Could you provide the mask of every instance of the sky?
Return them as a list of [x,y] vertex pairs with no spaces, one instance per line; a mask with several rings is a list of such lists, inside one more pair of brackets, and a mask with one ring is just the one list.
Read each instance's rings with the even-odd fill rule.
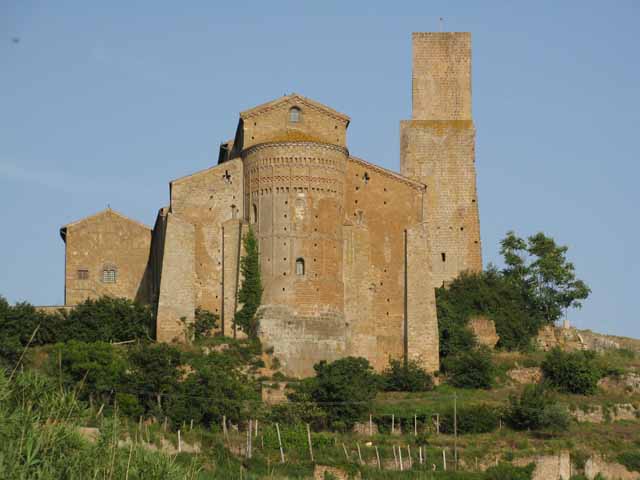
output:
[[62,304],[64,291],[64,245],[58,233],[61,226],[109,207],[152,226],[158,209],[168,204],[168,181],[216,164],[219,143],[234,136],[238,112],[295,91],[351,116],[347,143],[352,154],[387,168],[399,171],[399,121],[411,118],[411,31],[439,31],[456,31],[471,31],[473,44],[473,114],[477,132],[476,160],[484,262],[500,265],[499,242],[510,229],[524,237],[542,231],[569,248],[568,257],[592,290],[582,309],[567,312],[573,326],[640,338],[637,292],[640,281],[639,238],[640,117],[640,2],[547,1],[525,2],[489,1],[224,1],[112,1],[108,2],[0,0],[0,294],[12,302],[26,300],[38,305]]

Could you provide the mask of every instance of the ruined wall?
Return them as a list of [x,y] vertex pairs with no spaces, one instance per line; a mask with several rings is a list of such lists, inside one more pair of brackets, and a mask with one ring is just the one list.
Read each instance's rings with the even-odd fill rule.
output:
[[[288,358],[289,374],[311,373],[311,359],[329,358],[332,354],[331,343],[343,343],[336,328],[343,314],[342,255],[343,186],[346,152],[343,148],[331,145],[307,142],[287,142],[258,145],[244,152],[247,214],[259,240],[262,279],[264,288],[261,312],[261,335],[266,344],[275,347],[275,355],[282,359]],[[333,323],[331,328],[324,322],[317,322],[321,318]]]
[[[345,313],[348,324],[348,354],[367,357],[377,370],[387,367],[389,358],[402,358],[404,351],[404,279],[405,230],[421,223],[424,186],[399,175],[351,156],[347,164],[345,186],[345,214],[347,221],[344,228],[344,259]],[[410,321],[414,315],[417,321],[425,320],[429,326],[436,321],[430,302],[433,298],[427,256],[428,249],[425,238],[425,245],[412,243],[410,255],[412,277],[410,285],[418,289],[411,291]],[[411,339],[410,352],[425,352],[413,342],[436,342],[435,353],[437,357],[437,334],[423,336],[423,332]],[[433,367],[432,354],[428,354],[429,360],[424,366]],[[418,285],[413,275],[424,275]],[[419,306],[424,299],[427,303]],[[430,352],[432,347],[425,347]]]
[[426,184],[425,216],[429,221],[434,283],[437,287],[451,280],[464,270],[481,271],[482,265],[475,167],[475,130],[471,117],[471,60],[470,37],[469,33],[422,33],[413,35],[413,120],[401,121],[401,173],[406,176]]
[[[114,297],[123,297],[144,302],[149,302],[148,284],[144,279],[150,250],[151,230],[145,226],[108,209],[98,214],[63,227],[66,245],[65,284],[65,305],[75,305],[89,298],[96,298],[106,295]],[[105,269],[115,271],[113,281],[102,274]]]
[[[209,169],[175,180],[171,184],[171,213],[192,224],[194,228],[195,246],[195,279],[194,288],[196,305],[226,317],[222,319],[226,324],[231,324],[232,312],[223,310],[222,304],[223,234],[222,223],[234,219],[238,221],[242,218],[243,206],[243,167],[241,159],[235,159]],[[237,242],[225,246],[225,255],[236,255],[230,250],[237,251]]]
[[168,213],[166,220],[166,231],[164,241],[164,249],[156,323],[156,340],[160,342],[185,341],[185,324],[193,322],[196,305],[196,256],[196,240],[195,227],[190,223],[172,213]]

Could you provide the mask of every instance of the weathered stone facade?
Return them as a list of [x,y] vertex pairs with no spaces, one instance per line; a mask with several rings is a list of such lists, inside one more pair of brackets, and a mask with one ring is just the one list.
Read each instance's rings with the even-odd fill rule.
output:
[[[462,33],[414,34],[413,93],[413,120],[401,123],[401,175],[350,155],[347,144],[348,116],[295,93],[240,113],[235,139],[222,143],[217,166],[170,182],[170,205],[160,210],[153,231],[110,211],[67,226],[67,305],[100,293],[136,298],[152,304],[156,313],[156,336],[159,341],[185,341],[185,326],[193,321],[195,308],[202,307],[220,315],[223,334],[238,335],[234,322],[241,276],[242,239],[250,227],[258,237],[264,294],[259,312],[261,340],[281,362],[284,373],[300,376],[309,375],[315,362],[355,355],[366,357],[380,371],[391,358],[409,357],[432,371],[438,369],[438,335],[434,289],[463,271],[481,269],[479,229],[474,160],[474,129],[471,117],[470,35]],[[91,271],[112,264],[119,274],[112,286],[91,280],[93,289],[82,290],[71,279],[83,259]]]

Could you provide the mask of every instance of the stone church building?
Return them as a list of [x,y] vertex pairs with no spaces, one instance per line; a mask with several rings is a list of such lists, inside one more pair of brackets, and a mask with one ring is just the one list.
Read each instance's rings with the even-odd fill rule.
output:
[[474,152],[475,134],[471,111],[471,38],[469,33],[413,33],[412,119],[400,122],[400,174],[352,155],[347,146],[348,116],[309,98],[293,93],[240,113],[235,138],[221,144],[216,165],[169,182],[169,205],[159,210],[153,229],[109,209],[63,227],[60,233],[66,244],[65,305],[72,306],[88,298],[106,295],[131,298],[152,305],[156,318],[156,337],[160,342],[185,341],[184,323],[193,320],[197,306],[219,314],[223,334],[235,336],[234,314],[238,308],[237,293],[242,280],[239,269],[243,236],[251,227],[258,238],[264,291],[260,314],[260,336],[265,347],[272,347],[286,374],[299,376],[311,374],[313,363],[353,355],[366,357],[378,371],[386,366],[390,358],[414,358],[430,371],[438,369],[438,335],[434,290],[464,271],[482,269]]

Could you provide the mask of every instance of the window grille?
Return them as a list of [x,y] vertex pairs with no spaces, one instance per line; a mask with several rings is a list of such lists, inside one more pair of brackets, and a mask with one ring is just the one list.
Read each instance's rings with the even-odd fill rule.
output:
[[89,278],[89,274],[88,270],[84,269],[81,269],[77,271],[77,278],[80,280],[86,280]]
[[300,120],[301,115],[301,111],[300,109],[296,107],[292,107],[289,111],[289,119],[290,123],[298,123]]

